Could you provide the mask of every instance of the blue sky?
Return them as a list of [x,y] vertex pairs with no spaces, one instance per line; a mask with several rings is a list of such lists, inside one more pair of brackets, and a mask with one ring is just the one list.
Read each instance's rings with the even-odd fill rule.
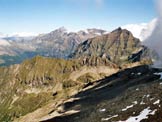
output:
[[59,27],[64,26],[71,30],[76,30],[96,27],[97,28],[101,28],[111,30],[115,28],[126,24],[139,23],[148,22],[152,20],[152,19],[156,17],[156,13],[155,9],[154,0],[0,0],[0,32],[4,33],[9,34],[16,32],[31,32],[38,33],[49,32]]

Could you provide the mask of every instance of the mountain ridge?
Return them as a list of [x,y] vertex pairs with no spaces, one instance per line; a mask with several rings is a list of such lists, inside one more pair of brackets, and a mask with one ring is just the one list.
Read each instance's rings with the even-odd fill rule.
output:
[[[110,75],[110,80],[112,80],[112,84],[109,84],[110,89],[119,84],[123,86],[126,81],[128,84],[134,84],[137,78],[139,78],[139,82],[146,83],[140,80],[144,78],[148,79],[149,77],[158,79],[160,76],[152,73],[158,73],[161,71],[156,71],[152,72],[148,65],[152,63],[151,58],[147,59],[149,56],[149,50],[143,46],[137,38],[133,37],[132,33],[124,29],[118,28],[110,33],[88,39],[80,44],[75,51],[71,58],[66,59],[58,58],[37,56],[33,58],[25,60],[20,64],[12,65],[8,67],[0,67],[0,99],[3,99],[0,103],[0,121],[14,121],[27,122],[25,121],[38,122],[43,117],[47,117],[51,113],[59,115],[64,111],[64,107],[60,106],[67,100],[71,97],[85,91],[86,92],[91,88],[95,90],[101,89],[102,92],[107,85],[107,83],[102,85],[98,88],[94,89],[96,85],[102,83],[102,79],[107,79]],[[52,36],[60,38],[61,35],[69,36],[63,29],[52,32],[52,35]],[[43,35],[39,38],[44,38],[40,41],[46,42],[46,38],[48,38],[48,35]],[[57,33],[57,31],[61,31],[62,34],[58,35],[53,33]],[[131,82],[129,83],[129,78],[136,78]],[[112,76],[117,77],[117,81],[111,77]],[[118,77],[126,79],[121,81]],[[100,93],[101,96],[108,93]],[[149,72],[153,74],[148,77]],[[126,57],[124,61],[122,56]],[[96,99],[92,97],[92,101]],[[63,43],[67,41],[62,40]],[[91,96],[94,94],[88,94]],[[37,114],[35,116],[35,110]],[[30,118],[34,118],[31,121]],[[66,114],[70,112],[64,113]],[[140,66],[145,65],[147,66]]]
[[[87,29],[87,31],[71,32],[67,32],[67,30],[64,27],[60,28],[59,28],[49,33],[39,35],[35,37],[10,37],[4,38],[10,45],[10,47],[2,48],[1,51],[0,59],[5,63],[1,63],[0,65],[9,65],[17,63],[21,63],[24,60],[28,58],[31,58],[37,55],[40,55],[48,57],[63,58],[67,58],[70,53],[75,49],[78,44],[89,38],[97,36],[100,34],[102,34],[106,31],[99,29]],[[9,59],[11,60],[7,60],[7,58]],[[0,47],[1,49],[1,45]]]
[[[139,39],[138,39],[134,37],[133,36],[131,32],[125,29],[121,29],[120,27],[115,30],[107,34],[93,38],[87,40],[80,44],[79,45],[76,49],[72,55],[69,56],[72,58],[89,57],[94,56],[99,57],[106,58],[112,62],[117,64],[120,65],[120,62],[124,62],[128,63],[130,60],[131,62],[130,58],[134,53],[138,53],[137,54],[140,55],[141,59],[137,60],[138,61],[144,59],[148,58],[148,60],[151,60],[151,58],[149,55],[149,49],[142,45],[142,44]],[[145,50],[147,52],[145,56],[141,57],[143,53],[139,53],[141,50]]]

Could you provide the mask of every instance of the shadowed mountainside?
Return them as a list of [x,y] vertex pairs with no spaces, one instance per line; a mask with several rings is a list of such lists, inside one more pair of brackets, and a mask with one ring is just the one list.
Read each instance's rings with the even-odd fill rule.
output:
[[[160,113],[162,113],[161,108],[161,102],[162,98],[161,97],[162,89],[160,77],[162,77],[157,73],[162,71],[162,70],[150,68],[147,66],[140,66],[129,69],[126,69],[111,76],[101,80],[97,81],[97,85],[87,90],[84,90],[77,94],[73,96],[71,101],[63,102],[65,103],[61,105],[63,110],[56,109],[55,112],[57,111],[60,114],[54,114],[57,116],[53,117],[52,111],[45,119],[40,122],[99,122],[104,121],[113,122],[111,121],[120,122],[130,122],[128,118],[137,118],[130,121],[133,122],[138,121],[138,117],[142,111],[147,109],[150,111],[146,118],[142,116],[141,122],[156,122],[162,120]],[[73,113],[70,112],[73,111]]]
[[82,60],[73,59],[73,60],[56,59],[37,56],[38,57],[25,61],[21,64],[8,67],[4,67],[0,68],[0,100],[1,98],[0,107],[1,111],[0,112],[0,121],[10,121],[33,111],[37,109],[42,107],[51,101],[54,103],[59,100],[66,99],[70,96],[76,93],[81,89],[88,84],[93,84],[93,81],[100,79],[108,75],[111,75],[119,70],[118,66],[110,62],[106,62],[104,59],[98,58],[99,62],[96,64],[91,63],[89,64],[83,64]]

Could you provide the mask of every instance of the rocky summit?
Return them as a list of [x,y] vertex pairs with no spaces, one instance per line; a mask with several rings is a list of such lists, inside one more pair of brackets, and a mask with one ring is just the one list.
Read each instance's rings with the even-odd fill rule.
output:
[[119,65],[130,62],[134,62],[138,61],[147,60],[149,61],[151,59],[150,54],[151,51],[146,47],[141,44],[140,40],[134,37],[130,31],[123,29],[119,28],[115,30],[108,34],[102,35],[104,36],[100,36],[93,38],[89,39],[80,44],[75,51],[70,57],[77,58],[81,57],[84,58],[92,57],[92,56],[105,58],[109,60],[114,63],[118,64]]
[[[46,35],[41,35],[31,39],[38,40],[34,42],[29,40],[39,53],[43,55],[24,60],[22,56],[23,63],[13,65],[6,67],[0,67],[0,121],[5,122],[100,122],[104,121],[113,122],[153,122],[156,120],[161,121],[161,99],[161,77],[162,71],[161,69],[153,68],[151,65],[156,58],[156,52],[151,51],[149,48],[141,44],[140,40],[136,38],[127,30],[119,28],[107,34],[102,30],[90,29],[86,32],[80,31],[77,35],[74,33],[67,33],[63,27]],[[79,43],[78,41],[76,46],[71,42],[77,42],[73,40],[74,34],[77,39],[79,34],[80,37],[84,37],[85,41]],[[71,44],[75,47],[69,49],[74,51],[66,51]],[[66,52],[64,58],[60,57],[63,52]],[[89,34],[93,34],[93,38],[88,36]],[[31,57],[36,54],[31,55],[31,53],[27,53]],[[41,53],[37,50],[41,50],[44,49]],[[154,52],[154,57],[151,56]],[[48,53],[51,56],[47,57]],[[45,52],[47,48],[49,51]],[[59,58],[52,58],[58,56]],[[53,54],[54,51],[57,55]]]

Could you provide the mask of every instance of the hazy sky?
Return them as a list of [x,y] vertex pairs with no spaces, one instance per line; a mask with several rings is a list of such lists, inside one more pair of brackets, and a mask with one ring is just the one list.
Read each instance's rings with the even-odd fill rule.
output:
[[152,0],[0,0],[0,32],[4,33],[9,34],[16,32],[30,32],[39,33],[48,32],[53,30],[59,27],[64,26],[71,30],[76,30],[95,27],[110,30],[122,25],[128,24],[148,22],[157,16],[156,15],[154,1]]

